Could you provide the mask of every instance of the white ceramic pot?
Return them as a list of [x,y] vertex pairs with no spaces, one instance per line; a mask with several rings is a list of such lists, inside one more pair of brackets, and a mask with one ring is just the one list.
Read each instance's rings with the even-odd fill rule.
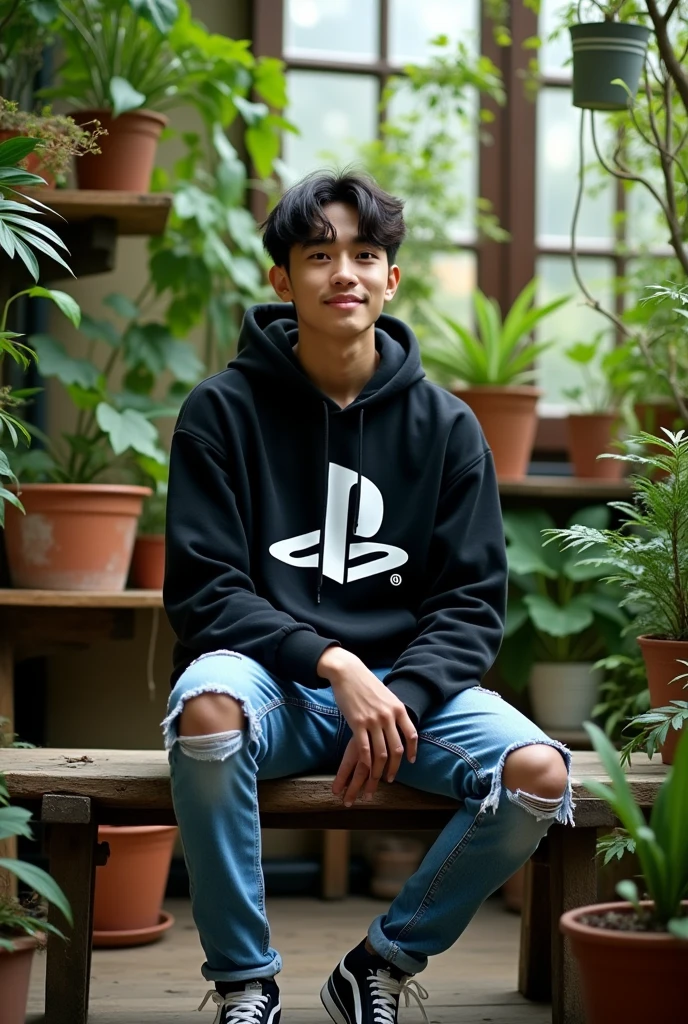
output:
[[532,667],[530,679],[530,693],[534,716],[538,725],[545,729],[576,730],[582,728],[582,723],[590,719],[592,710],[597,700],[598,689],[603,678],[603,669],[592,670],[592,662],[573,663],[537,663]]

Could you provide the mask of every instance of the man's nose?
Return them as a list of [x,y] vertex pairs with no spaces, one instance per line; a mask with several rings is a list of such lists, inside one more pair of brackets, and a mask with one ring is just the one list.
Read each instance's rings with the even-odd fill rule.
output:
[[332,282],[338,284],[344,284],[355,283],[358,279],[353,261],[345,257],[337,261],[333,267],[332,278]]

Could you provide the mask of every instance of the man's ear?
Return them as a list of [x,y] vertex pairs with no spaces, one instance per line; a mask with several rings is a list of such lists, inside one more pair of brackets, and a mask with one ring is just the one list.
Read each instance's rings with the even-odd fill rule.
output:
[[401,272],[399,267],[395,264],[389,268],[387,287],[385,291],[385,301],[389,301],[394,298],[401,278]]
[[293,301],[293,294],[289,278],[288,273],[285,267],[273,265],[269,271],[269,280],[277,296],[284,302]]

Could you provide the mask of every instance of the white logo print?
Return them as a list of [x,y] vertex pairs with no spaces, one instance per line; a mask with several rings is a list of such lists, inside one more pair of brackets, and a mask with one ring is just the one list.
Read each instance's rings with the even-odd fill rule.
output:
[[[366,542],[351,543],[347,554],[346,545],[350,493],[357,483],[357,473],[334,463],[329,463],[329,472],[323,559],[323,574],[338,583],[351,582],[399,567],[408,561],[408,553],[397,546]],[[355,536],[371,538],[377,534],[383,522],[384,504],[381,492],[371,480],[362,475],[359,520]],[[320,529],[274,543],[268,548],[271,555],[288,564],[300,567],[318,567],[318,552],[306,555],[298,553],[320,544]],[[366,555],[381,555],[355,567],[347,563]]]

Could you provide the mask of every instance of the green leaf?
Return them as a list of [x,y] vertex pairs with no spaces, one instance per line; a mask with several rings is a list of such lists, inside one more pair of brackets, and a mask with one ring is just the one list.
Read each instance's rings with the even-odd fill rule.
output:
[[553,527],[554,522],[548,513],[543,510],[533,510],[521,512],[505,512],[503,518],[505,535],[508,542],[507,551],[510,573],[517,577],[536,574],[553,580],[560,575],[561,557],[558,551],[543,546],[542,531]]
[[688,940],[688,917],[684,917],[682,918],[672,918],[668,923],[667,927],[669,932],[677,938],[685,940]]
[[113,114],[115,118],[128,111],[137,109],[142,107],[146,101],[146,95],[140,92],[136,89],[125,79],[119,76],[114,76],[110,79],[109,88],[109,93],[113,109]]
[[99,426],[108,436],[112,448],[115,454],[119,455],[130,449],[153,458],[159,458],[161,453],[158,447],[158,432],[154,425],[140,413],[130,408],[120,412],[107,403],[101,402],[96,409],[96,418]]
[[166,366],[176,379],[186,384],[195,384],[206,372],[205,364],[199,359],[191,345],[178,339],[169,339],[164,348]]
[[625,900],[631,903],[634,907],[638,907],[640,902],[640,897],[636,883],[627,879],[619,882],[616,887],[617,893]]
[[83,314],[80,328],[83,335],[92,340],[101,340],[113,347],[118,347],[122,339],[121,334],[111,322],[107,320],[99,320],[92,317],[88,314]]
[[30,811],[24,808],[12,806],[9,806],[0,808],[0,840],[15,836],[23,836],[29,839],[33,839],[33,834],[30,825],[32,815]]
[[19,860],[7,858],[0,858],[0,868],[6,868],[25,884],[30,887],[51,904],[61,911],[69,924],[74,924],[70,906],[62,890],[48,873],[34,865]]
[[64,315],[67,317],[74,327],[78,328],[81,320],[81,309],[77,302],[68,294],[62,291],[53,289],[49,289],[39,286],[35,286],[30,289],[28,293],[30,297],[40,297],[48,299],[55,303]]
[[111,293],[103,299],[103,304],[109,307],[118,315],[124,319],[129,320],[136,319],[139,315],[139,309],[131,299],[120,293]]
[[49,377],[56,377],[65,385],[77,384],[83,389],[88,390],[95,387],[99,375],[96,367],[86,359],[79,359],[69,356],[62,343],[48,335],[34,335],[29,339],[37,354],[40,370],[43,375]]
[[176,21],[179,13],[177,0],[129,0],[129,4],[138,15],[146,19],[157,28],[159,32],[165,35],[169,33]]
[[265,178],[269,177],[272,172],[274,162],[280,151],[280,133],[272,126],[270,117],[267,117],[251,125],[245,133],[245,141],[250,156],[260,177]]
[[539,631],[555,637],[566,637],[580,633],[591,625],[595,619],[588,603],[582,595],[576,595],[565,605],[558,605],[548,597],[538,594],[524,595],[523,601],[528,608],[532,622]]

